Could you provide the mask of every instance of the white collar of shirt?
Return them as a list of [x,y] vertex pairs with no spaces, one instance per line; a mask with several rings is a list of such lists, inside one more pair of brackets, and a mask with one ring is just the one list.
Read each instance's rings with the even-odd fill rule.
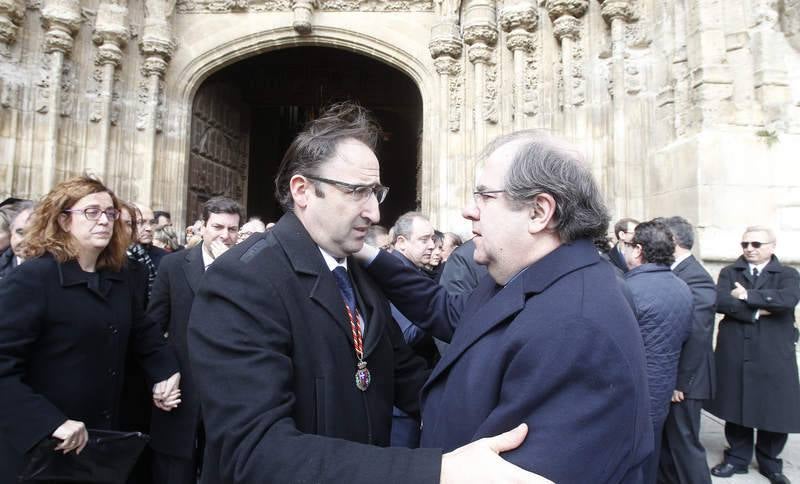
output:
[[329,253],[322,248],[318,246],[319,249],[329,269],[329,270],[333,271],[335,268],[340,266],[345,268],[346,270],[348,269],[347,260],[345,257],[341,262],[335,258]]
[[763,270],[765,266],[770,262],[768,261],[758,265],[754,265],[750,263],[748,265],[750,274],[752,274],[754,268],[757,268],[758,270],[759,275],[763,273]]
[[214,262],[215,258],[214,258],[209,254],[208,253],[205,246],[204,245],[201,247],[201,251],[204,265],[204,270],[207,270],[210,265]]
[[675,259],[674,263],[670,266],[671,270],[673,270],[682,262],[692,255],[692,254],[693,253],[689,252],[681,256],[675,258]]

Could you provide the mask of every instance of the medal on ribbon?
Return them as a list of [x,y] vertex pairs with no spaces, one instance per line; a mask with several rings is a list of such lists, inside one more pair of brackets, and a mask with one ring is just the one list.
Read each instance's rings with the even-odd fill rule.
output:
[[355,380],[355,384],[358,389],[365,392],[371,383],[371,374],[367,367],[367,363],[364,359],[363,344],[363,340],[358,320],[347,304],[344,305],[346,309],[351,328],[355,353],[358,359],[357,368],[354,376]]

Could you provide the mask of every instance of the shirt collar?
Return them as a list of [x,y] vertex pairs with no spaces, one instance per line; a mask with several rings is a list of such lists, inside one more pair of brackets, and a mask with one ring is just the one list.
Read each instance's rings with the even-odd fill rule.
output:
[[759,265],[753,265],[755,264],[748,263],[749,271],[752,275],[753,269],[753,268],[757,268],[759,274],[763,273],[763,271],[765,267],[770,261],[769,260]]
[[682,262],[692,255],[691,251],[686,253],[684,254],[675,258],[675,260],[672,265],[671,263],[670,269],[673,270]]
[[333,271],[335,268],[340,266],[345,268],[346,270],[348,269],[347,262],[346,258],[341,259],[341,261],[337,259],[330,254],[321,247],[318,247],[324,259],[329,270]]
[[201,242],[203,245],[201,248],[202,257],[203,259],[204,269],[207,270],[210,265],[214,262],[215,258],[214,258],[210,255],[206,249],[203,243]]

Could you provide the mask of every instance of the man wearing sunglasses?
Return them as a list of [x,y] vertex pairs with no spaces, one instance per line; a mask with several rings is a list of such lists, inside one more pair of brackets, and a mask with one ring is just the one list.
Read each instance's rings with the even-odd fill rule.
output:
[[485,438],[444,455],[440,448],[415,449],[389,448],[393,405],[413,415],[419,415],[419,391],[428,375],[424,361],[409,348],[391,315],[388,301],[361,267],[349,257],[363,247],[368,228],[380,220],[379,206],[389,189],[381,184],[379,164],[374,152],[378,132],[363,108],[347,103],[331,107],[296,137],[285,154],[275,181],[276,197],[287,212],[270,232],[254,235],[219,257],[206,273],[192,310],[188,333],[189,355],[200,397],[207,439],[201,483],[336,483],[363,484],[408,482],[418,484],[445,482],[543,482],[507,462],[496,454],[517,447],[525,436],[525,427],[491,438]]
[[717,312],[725,315],[719,326],[715,356],[717,383],[715,398],[706,405],[707,410],[726,421],[725,434],[730,447],[726,450],[723,462],[712,468],[712,475],[722,477],[747,473],[753,454],[754,429],[758,429],[755,447],[758,470],[773,483],[789,483],[782,471],[782,460],[778,458],[787,440],[787,434],[800,432],[800,386],[795,349],[797,338],[794,311],[800,297],[800,276],[795,269],[781,264],[775,255],[776,237],[770,228],[755,225],[746,229],[741,241],[742,255],[734,263],[721,270],[717,285]]

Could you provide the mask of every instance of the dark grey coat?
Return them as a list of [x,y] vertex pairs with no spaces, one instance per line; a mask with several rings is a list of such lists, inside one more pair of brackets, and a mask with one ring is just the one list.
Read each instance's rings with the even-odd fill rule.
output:
[[[800,385],[795,348],[796,337],[794,309],[800,299],[800,276],[795,269],[782,265],[774,255],[754,284],[746,261],[741,257],[733,264],[722,269],[717,284],[717,311],[725,315],[719,326],[715,355],[717,374],[716,397],[705,406],[707,410],[724,420],[748,427],[783,433],[800,433]],[[739,300],[729,294],[738,281],[747,291],[747,301]],[[773,314],[754,319],[756,309],[766,309]]]

